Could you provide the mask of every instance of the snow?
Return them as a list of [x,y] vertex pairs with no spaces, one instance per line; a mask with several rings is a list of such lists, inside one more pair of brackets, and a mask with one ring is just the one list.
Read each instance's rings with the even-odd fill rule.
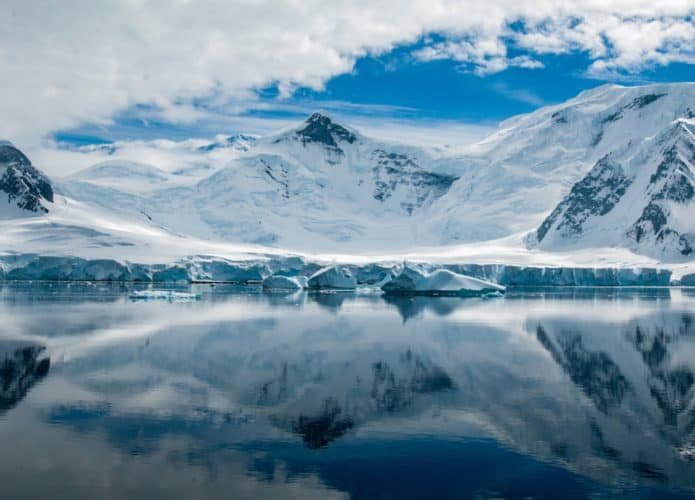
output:
[[308,288],[316,290],[326,289],[343,290],[353,290],[357,288],[357,282],[350,270],[346,267],[334,266],[330,266],[320,270],[311,276],[308,281]]

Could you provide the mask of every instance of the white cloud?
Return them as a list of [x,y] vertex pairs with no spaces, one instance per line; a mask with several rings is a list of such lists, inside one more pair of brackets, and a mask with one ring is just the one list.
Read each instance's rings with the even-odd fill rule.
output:
[[[595,60],[592,72],[634,71],[645,65],[693,60],[693,3],[687,0],[556,1],[489,0],[485,2],[458,0],[251,0],[223,1],[107,0],[71,0],[37,3],[24,0],[4,0],[0,9],[0,66],[3,72],[0,81],[0,135],[23,145],[36,144],[49,132],[87,122],[108,124],[116,113],[139,103],[161,108],[164,119],[178,121],[198,119],[200,111],[191,104],[197,98],[213,104],[254,100],[254,90],[275,82],[283,95],[290,95],[298,85],[320,89],[330,77],[352,71],[355,59],[366,54],[387,52],[399,44],[413,43],[429,33],[440,33],[444,39],[418,51],[421,58],[451,57],[471,65],[471,69],[482,75],[512,66],[534,67],[539,64],[533,56],[538,53],[587,50]],[[521,19],[527,27],[526,34],[512,33],[508,24]],[[509,44],[526,48],[528,55],[509,57]]]
[[[650,66],[663,65],[673,62],[683,62],[693,64],[695,60],[695,25],[692,19],[685,16],[630,16],[606,13],[606,15],[583,18],[572,18],[549,21],[545,20],[535,25],[529,26],[525,33],[512,35],[518,46],[537,53],[566,53],[573,50],[586,51],[594,61],[590,66],[588,74],[598,76],[610,76],[610,72],[636,72]],[[690,13],[694,14],[695,9],[691,7]]]
[[495,83],[492,87],[496,92],[508,98],[535,106],[540,106],[545,104],[542,98],[526,89],[520,88],[511,88],[507,85],[503,83]]

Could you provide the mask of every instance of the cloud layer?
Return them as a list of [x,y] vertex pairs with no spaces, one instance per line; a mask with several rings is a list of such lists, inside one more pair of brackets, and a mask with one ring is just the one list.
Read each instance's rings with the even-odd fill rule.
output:
[[594,74],[640,70],[643,66],[695,61],[695,9],[691,1],[664,0],[659,2],[632,0],[574,2],[551,0],[489,0],[485,2],[458,0],[395,1],[389,0],[250,0],[222,1],[70,0],[40,4],[18,0],[5,0],[0,8],[0,66],[3,70],[0,106],[0,136],[31,143],[56,130],[76,126],[86,121],[108,123],[117,112],[142,103],[160,109],[163,119],[177,122],[201,118],[200,101],[211,107],[236,109],[233,104],[253,101],[257,89],[276,83],[282,95],[290,95],[299,85],[319,90],[328,78],[351,71],[357,57],[387,52],[399,45],[419,44],[413,55],[422,60],[447,58],[459,61],[480,76],[512,66],[539,67],[538,54],[586,51],[593,61],[589,71]]

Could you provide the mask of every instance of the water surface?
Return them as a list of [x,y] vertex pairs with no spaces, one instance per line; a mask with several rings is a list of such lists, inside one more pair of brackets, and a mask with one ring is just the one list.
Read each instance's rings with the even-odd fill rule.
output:
[[134,288],[108,284],[0,284],[0,498],[463,498],[689,497],[695,493],[695,292],[687,289],[560,289],[511,292],[503,299],[385,298],[376,295],[324,294],[268,295],[254,288],[196,286],[177,289],[201,293],[202,300],[186,302],[142,302],[127,297]]

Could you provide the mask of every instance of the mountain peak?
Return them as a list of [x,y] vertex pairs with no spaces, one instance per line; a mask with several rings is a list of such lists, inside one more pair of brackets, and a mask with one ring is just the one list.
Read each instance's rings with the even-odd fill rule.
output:
[[316,111],[305,120],[305,126],[296,131],[296,136],[301,140],[303,144],[312,143],[319,143],[330,147],[339,149],[338,142],[347,142],[351,144],[355,142],[357,138],[355,134],[325,115]]
[[10,142],[2,140],[4,141],[0,141],[0,166],[23,165],[31,165],[30,160],[18,149]]
[[327,115],[320,112],[313,112],[305,121],[305,123],[324,122],[331,123],[332,119]]
[[33,212],[49,212],[43,203],[44,201],[53,202],[53,189],[47,177],[32,165],[30,161],[22,152],[7,141],[3,141],[0,145],[0,193],[7,194],[7,202],[15,204],[20,208]]

